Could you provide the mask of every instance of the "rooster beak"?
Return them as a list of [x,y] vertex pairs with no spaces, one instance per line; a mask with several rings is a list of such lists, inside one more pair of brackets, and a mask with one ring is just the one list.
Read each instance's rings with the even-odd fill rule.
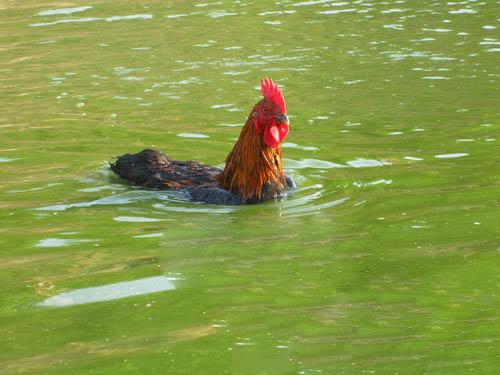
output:
[[278,124],[288,124],[289,122],[288,118],[286,114],[280,114],[282,115],[277,115],[275,118]]

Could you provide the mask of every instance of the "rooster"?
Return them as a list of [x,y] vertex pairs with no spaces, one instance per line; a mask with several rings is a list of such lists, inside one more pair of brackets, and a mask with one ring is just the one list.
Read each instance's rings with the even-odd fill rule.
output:
[[286,190],[295,187],[294,181],[283,173],[281,144],[289,132],[289,123],[287,115],[285,100],[278,86],[270,78],[265,78],[260,82],[263,98],[252,109],[236,143],[226,159],[224,170],[193,161],[179,161],[170,159],[159,151],[146,149],[136,154],[126,154],[121,156],[110,166],[113,172],[133,184],[151,188],[185,190],[189,192],[193,200],[214,204],[227,204],[232,205],[261,202],[283,196]]

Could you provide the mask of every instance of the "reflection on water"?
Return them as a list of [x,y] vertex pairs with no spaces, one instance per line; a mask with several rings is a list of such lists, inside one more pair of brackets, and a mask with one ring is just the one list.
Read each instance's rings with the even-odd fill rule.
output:
[[95,242],[95,240],[87,239],[71,239],[51,238],[46,238],[48,239],[43,239],[37,242],[36,247],[48,248],[61,247],[71,246],[72,245],[84,243]]
[[306,151],[318,151],[319,149],[319,148],[312,146],[302,146],[295,143],[287,142],[285,143],[283,143],[282,146],[284,148],[294,148]]
[[351,8],[347,8],[349,9],[339,9],[324,11],[316,12],[319,14],[330,15],[334,15],[342,13],[349,13],[356,12],[357,9]]
[[86,10],[94,8],[91,6],[81,6],[79,7],[64,8],[48,10],[39,12],[38,15],[41,16],[59,15],[62,14],[71,14],[85,11]]
[[421,161],[425,159],[417,157],[409,156],[405,156],[404,159],[414,161]]
[[393,183],[393,180],[382,179],[378,179],[380,180],[377,180],[369,182],[354,182],[353,185],[357,187],[363,187],[377,185],[383,184],[388,185]]
[[177,279],[163,276],[156,276],[132,281],[120,282],[94,287],[78,289],[58,294],[38,303],[39,306],[50,307],[66,307],[74,305],[78,305],[119,299],[175,289],[173,281]]
[[283,211],[283,216],[288,217],[298,217],[306,215],[310,215],[315,213],[321,210],[323,210],[340,205],[346,202],[350,198],[348,197],[335,200],[317,204],[313,204],[301,206],[294,207]]
[[346,166],[344,165],[322,160],[312,159],[292,160],[294,159],[283,158],[284,167],[287,169],[301,169],[312,168],[319,169],[340,168],[345,168]]
[[120,222],[134,222],[139,223],[156,222],[161,221],[161,219],[144,217],[128,216],[118,216],[113,218],[113,220]]
[[117,16],[113,16],[101,18],[102,17],[90,17],[74,19],[64,19],[58,20],[51,22],[30,24],[29,27],[39,27],[55,25],[59,24],[74,23],[81,23],[99,21],[111,22],[115,21],[132,20],[148,20],[153,18],[153,15],[149,14],[133,14],[135,15]]
[[9,162],[20,159],[18,158],[8,158],[0,157],[0,163],[5,163]]
[[285,168],[290,169],[303,169],[308,168],[321,169],[340,168],[355,167],[353,168],[373,167],[377,167],[384,166],[392,164],[387,161],[382,161],[370,159],[366,159],[360,158],[346,162],[347,165],[340,164],[322,160],[314,159],[308,159],[296,160],[284,158],[284,162]]
[[209,138],[209,136],[207,135],[195,133],[181,133],[177,134],[178,137],[187,138]]
[[447,158],[457,158],[467,156],[470,154],[466,153],[452,153],[450,154],[442,154],[436,155],[433,157],[438,158],[444,159]]
[[161,233],[148,233],[150,234],[136,235],[132,237],[135,238],[140,238],[138,239],[145,238],[154,238],[161,237],[165,234]]
[[8,193],[19,193],[37,191],[41,190],[55,186],[62,185],[62,183],[50,183],[42,186],[26,189],[19,189],[9,190]]
[[157,203],[152,205],[154,206],[152,207],[166,211],[176,212],[197,213],[222,214],[231,213],[238,209],[238,206],[222,206],[218,207],[209,205],[202,203],[193,203],[189,206],[170,206],[165,204]]
[[85,208],[95,206],[120,205],[148,200],[173,201],[177,201],[181,202],[189,200],[189,194],[179,191],[159,191],[143,189],[141,190],[133,190],[120,194],[116,194],[100,198],[90,201],[79,202],[66,204],[61,204],[39,207],[33,209],[39,211],[64,211],[73,208]]
[[348,161],[347,164],[355,168],[372,167],[377,167],[390,165],[391,163],[387,161],[383,161],[368,159],[359,158],[357,159],[352,161]]
[[97,192],[105,190],[125,190],[126,188],[122,185],[112,184],[114,185],[108,185],[91,187],[87,188],[78,189],[78,191],[82,192],[86,192],[90,193]]

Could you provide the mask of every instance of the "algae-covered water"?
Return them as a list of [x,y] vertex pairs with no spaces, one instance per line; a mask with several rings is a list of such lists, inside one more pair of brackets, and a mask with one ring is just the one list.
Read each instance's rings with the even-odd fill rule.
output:
[[[0,12],[0,374],[494,374],[500,365],[499,283],[500,279],[499,146],[500,3],[495,0],[449,2],[444,0],[248,1],[22,1],[2,0]],[[119,154],[154,146],[176,159],[193,159],[220,166],[230,150],[252,105],[259,99],[259,80],[268,75],[283,87],[292,127],[283,149],[287,171],[299,184],[298,192],[279,202],[237,207],[191,203],[181,194],[133,188],[110,175],[106,164]]]

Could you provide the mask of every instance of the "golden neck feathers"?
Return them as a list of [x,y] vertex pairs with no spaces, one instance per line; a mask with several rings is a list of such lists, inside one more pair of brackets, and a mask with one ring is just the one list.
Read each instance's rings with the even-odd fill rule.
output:
[[252,199],[261,200],[264,190],[276,193],[280,192],[286,184],[284,173],[282,168],[281,151],[281,145],[275,148],[267,147],[262,138],[262,134],[259,134],[250,116],[243,127],[238,140],[226,159],[225,169],[219,177],[221,185],[226,189],[241,196],[245,200]]

